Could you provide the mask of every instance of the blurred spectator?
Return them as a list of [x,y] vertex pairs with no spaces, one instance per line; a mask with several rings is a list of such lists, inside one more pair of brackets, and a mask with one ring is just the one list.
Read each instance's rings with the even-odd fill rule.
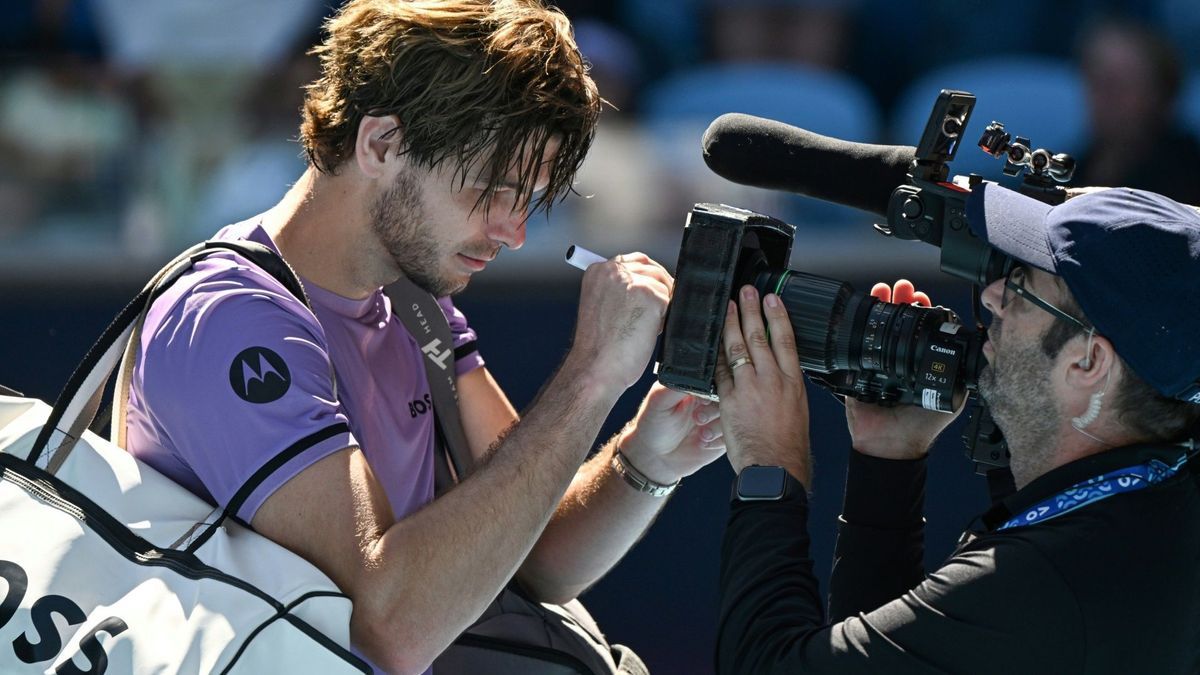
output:
[[28,0],[4,3],[0,18],[0,117],[0,152],[6,160],[0,165],[0,238],[53,244],[72,243],[76,239],[93,242],[111,239],[116,227],[116,216],[125,198],[124,179],[136,130],[133,110],[123,96],[119,82],[102,66],[88,0]]
[[960,62],[1019,55],[1069,58],[1084,19],[1098,11],[1133,11],[1146,0],[1008,0],[1002,3],[985,0],[922,0],[918,2],[898,2],[894,0],[862,0],[857,23],[852,29],[856,39],[851,68],[872,90],[883,106],[890,107],[909,82],[928,71]]
[[[201,237],[286,188],[304,164],[294,138],[301,74],[314,65],[296,53],[340,0],[6,0],[0,10],[0,150],[10,160],[0,167],[0,236],[90,245],[99,240],[118,241],[128,250],[154,256]],[[717,113],[752,105],[742,93],[729,94],[728,105],[708,116],[656,126],[638,109],[654,86],[691,71],[730,64],[811,68],[865,82],[874,100],[889,105],[915,76],[936,66],[993,56],[1066,55],[1095,13],[1113,10],[1149,21],[1167,35],[1190,37],[1200,20],[1196,0],[1011,0],[1001,9],[983,0],[671,0],[562,0],[603,95],[608,101],[592,151],[575,187],[586,199],[572,197],[555,210],[554,223],[540,240],[557,251],[561,238],[598,237],[597,248],[636,247],[655,236],[676,238],[687,206],[696,201],[727,200],[804,224],[837,220],[790,196],[734,186],[710,174],[698,157],[699,132]],[[1191,202],[1200,201],[1200,148],[1172,123],[1181,67],[1159,36],[1110,22],[1088,30],[1080,59],[1091,89],[1093,135],[1075,182],[1140,185]],[[800,90],[809,100],[820,98],[808,84],[785,84],[774,89]],[[1179,44],[1199,66],[1200,41]],[[804,112],[785,96],[771,96],[783,108]],[[716,92],[715,79],[696,88]],[[1027,125],[1011,124],[1013,132],[1026,133]],[[682,159],[662,149],[678,146]],[[791,123],[812,126],[803,116]]]
[[1087,32],[1081,46],[1081,63],[1087,87],[1091,138],[1086,150],[1078,156],[1079,165],[1074,185],[1126,186],[1154,191],[1188,204],[1200,204],[1200,143],[1176,124],[1176,104],[1182,79],[1180,63],[1172,47],[1163,36],[1145,25],[1124,20],[1110,19],[1098,23]]
[[282,63],[290,55],[297,40],[312,33],[326,3],[322,0],[141,0],[91,0],[95,7],[96,19],[111,63],[123,71],[138,71],[166,69],[213,71],[256,69]]
[[125,177],[129,173],[136,127],[133,109],[120,94],[119,82],[97,64],[66,57],[44,61],[40,67],[24,67],[9,71],[0,80],[0,154],[5,158],[0,169],[0,238],[19,236],[51,243],[80,244],[112,240],[117,230],[117,215],[124,206],[127,193]]
[[[246,106],[269,73],[278,77],[286,60],[316,29],[326,3],[322,0],[93,0],[100,37],[113,67],[123,76],[138,82],[147,105],[139,171],[135,179],[139,196],[124,220],[126,248],[152,255],[161,247],[175,248],[194,240],[197,203],[216,171],[251,135],[258,112]],[[293,109],[293,134],[297,117]]]
[[708,24],[713,58],[721,62],[761,61],[800,64],[822,69],[836,70],[843,66],[849,46],[850,31],[859,2],[855,0],[710,0]]
[[0,236],[20,237],[23,245],[64,252],[84,250],[94,253],[99,243],[114,248],[134,189],[140,138],[138,100],[130,81],[109,65],[96,24],[96,0],[10,0],[0,11],[0,146],[7,160],[0,168]]
[[701,140],[705,128],[722,113],[741,112],[774,119],[822,133],[863,142],[878,141],[879,113],[870,95],[857,81],[840,72],[852,43],[849,31],[861,0],[703,0],[703,17],[710,58],[703,63],[683,68],[650,84],[642,91],[642,122],[649,133],[661,177],[657,186],[660,221],[677,238],[684,213],[696,202],[722,202],[765,213],[805,227],[832,229],[863,216],[832,204],[779,192],[736,185],[712,173],[702,161]]
[[645,55],[650,77],[657,78],[705,61],[784,61],[822,68],[838,68],[846,61],[853,20],[861,0],[671,0],[623,0],[623,17]]
[[278,68],[263,72],[242,104],[240,114],[247,122],[245,136],[232,151],[225,155],[200,187],[196,206],[185,234],[190,241],[208,238],[224,226],[240,221],[249,214],[262,212],[272,207],[304,171],[307,163],[296,137],[303,100],[303,86],[320,76],[316,57],[298,52]]

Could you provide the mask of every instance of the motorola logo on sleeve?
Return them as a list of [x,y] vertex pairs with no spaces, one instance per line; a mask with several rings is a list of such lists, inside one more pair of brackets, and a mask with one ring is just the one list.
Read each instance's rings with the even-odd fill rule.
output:
[[244,350],[235,357],[230,367],[229,376],[231,385],[236,395],[244,401],[257,404],[269,403],[279,399],[287,392],[291,383],[290,371],[282,358],[272,350],[262,347],[252,347]]

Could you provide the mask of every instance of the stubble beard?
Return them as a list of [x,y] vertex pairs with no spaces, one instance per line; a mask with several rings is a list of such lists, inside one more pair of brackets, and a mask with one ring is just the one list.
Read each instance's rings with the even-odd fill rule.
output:
[[466,284],[443,276],[438,270],[444,256],[426,219],[417,176],[410,172],[401,172],[391,188],[377,199],[370,209],[371,225],[376,236],[402,274],[419,287],[437,297],[444,297],[462,290]]
[[980,373],[978,385],[980,394],[988,404],[994,419],[1007,440],[1011,455],[1010,465],[1017,487],[1022,487],[1051,468],[1055,449],[1055,438],[1059,425],[1061,414],[1051,390],[1048,375],[1054,363],[1037,342],[1012,344],[1002,351],[993,339],[993,360]]

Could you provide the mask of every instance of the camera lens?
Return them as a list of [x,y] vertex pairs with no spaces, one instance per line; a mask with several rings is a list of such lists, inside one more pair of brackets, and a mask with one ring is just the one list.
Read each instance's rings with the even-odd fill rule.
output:
[[979,337],[963,329],[951,310],[883,302],[840,281],[791,270],[759,273],[755,281],[761,293],[775,292],[789,312],[796,339],[799,361],[807,373],[839,392],[867,401],[919,404],[930,409],[953,411],[961,402],[967,387],[974,387]]
[[801,365],[805,370],[827,373],[849,367],[849,341],[852,331],[842,330],[847,324],[846,315],[851,314],[850,324],[862,305],[861,294],[856,294],[851,285],[834,279],[789,270],[781,273],[764,272],[759,275],[756,284],[762,294],[770,292],[778,295],[788,310],[795,335]]

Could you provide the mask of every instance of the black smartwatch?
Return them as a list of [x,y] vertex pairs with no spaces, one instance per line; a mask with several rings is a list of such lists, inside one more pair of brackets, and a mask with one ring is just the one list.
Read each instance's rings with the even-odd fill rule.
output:
[[777,501],[803,491],[803,485],[780,466],[751,465],[744,468],[735,479],[730,501]]

